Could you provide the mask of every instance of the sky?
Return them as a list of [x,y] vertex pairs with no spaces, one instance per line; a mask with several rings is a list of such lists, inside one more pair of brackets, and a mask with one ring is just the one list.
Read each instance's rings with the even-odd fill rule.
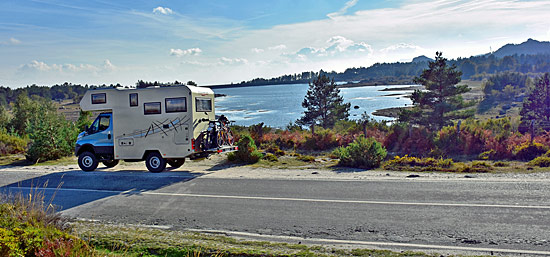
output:
[[451,59],[489,53],[508,43],[520,43],[532,38],[541,41],[550,41],[550,0],[443,0],[429,1],[407,0],[275,0],[268,1],[248,0],[115,0],[1,0],[0,5],[0,86],[19,87],[34,84],[47,86],[67,82],[78,84],[111,84],[134,85],[138,80],[167,82],[180,81],[194,81],[200,85],[235,83],[259,77],[269,78],[287,74],[324,70],[341,72],[350,67],[367,67],[378,62],[411,61],[415,56],[425,55],[433,58],[436,51],[442,51],[445,58]]

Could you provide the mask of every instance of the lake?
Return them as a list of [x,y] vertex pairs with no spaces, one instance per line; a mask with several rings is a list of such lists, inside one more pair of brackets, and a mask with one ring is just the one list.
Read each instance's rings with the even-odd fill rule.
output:
[[[301,117],[304,110],[301,105],[308,88],[308,84],[290,84],[286,85],[275,85],[250,87],[213,89],[216,94],[223,94],[228,96],[222,97],[217,97],[215,101],[216,115],[225,115],[237,125],[242,125],[246,126],[256,124],[263,122],[266,126],[282,128]],[[381,86],[370,86],[350,88],[341,88],[341,94],[344,98],[344,102],[351,102],[350,119],[359,119],[362,113],[366,112],[373,118],[377,120],[392,120],[392,118],[372,115],[375,110],[393,107],[401,107],[412,104],[411,100],[405,96],[411,93],[411,90],[384,91],[379,91],[388,88],[397,89],[410,87],[410,85],[390,85]],[[358,109],[353,108],[358,105]]]

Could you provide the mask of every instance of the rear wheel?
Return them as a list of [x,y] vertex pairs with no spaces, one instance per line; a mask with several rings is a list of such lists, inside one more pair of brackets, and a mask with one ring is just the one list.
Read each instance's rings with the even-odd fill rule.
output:
[[226,141],[228,145],[232,146],[234,143],[234,138],[232,133],[230,130],[225,133],[226,137]]
[[170,166],[174,168],[178,168],[182,166],[185,162],[185,159],[183,158],[179,158],[177,159],[171,159],[167,160],[167,162]]
[[80,168],[84,171],[94,171],[97,167],[99,163],[96,157],[93,153],[87,151],[82,153],[81,153],[78,158],[78,164]]
[[163,171],[165,169],[166,165],[166,160],[157,152],[151,152],[146,158],[146,166],[149,171],[154,173],[158,173]]
[[118,166],[119,160],[108,160],[110,161],[105,161],[101,162],[108,168],[111,168],[116,166],[117,164]]

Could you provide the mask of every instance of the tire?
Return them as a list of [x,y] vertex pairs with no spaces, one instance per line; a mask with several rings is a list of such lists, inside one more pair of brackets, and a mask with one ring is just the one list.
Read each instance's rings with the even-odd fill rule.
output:
[[185,158],[180,158],[176,159],[173,159],[167,160],[167,162],[170,166],[174,168],[178,168],[182,166],[185,162]]
[[119,160],[110,160],[108,161],[104,161],[102,162],[104,166],[105,165],[107,168],[111,168],[116,166],[117,164],[118,166]]
[[93,153],[86,151],[82,153],[81,153],[78,158],[78,164],[80,168],[84,171],[94,171],[97,167],[99,163],[96,157]]
[[229,131],[227,131],[225,135],[226,135],[226,141],[229,146],[233,146],[234,142],[234,138],[232,133],[229,129]]
[[146,166],[149,171],[153,173],[157,173],[161,172],[165,169],[166,165],[166,159],[165,159],[157,152],[151,152],[146,158]]
[[218,148],[223,146],[225,142],[224,141],[225,134],[221,131],[218,131],[217,136],[217,146]]

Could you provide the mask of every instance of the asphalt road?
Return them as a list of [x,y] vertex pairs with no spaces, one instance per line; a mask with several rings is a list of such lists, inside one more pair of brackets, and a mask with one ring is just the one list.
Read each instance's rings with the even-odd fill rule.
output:
[[193,229],[201,231],[223,231],[231,235],[293,241],[316,242],[326,244],[349,244],[391,249],[434,249],[440,252],[463,252],[471,249],[477,253],[514,254],[518,253],[550,255],[550,181],[424,180],[420,178],[385,180],[381,179],[361,181],[346,180],[232,179],[196,175],[184,172],[168,172],[156,174],[141,172],[93,172],[71,171],[50,173],[10,171],[3,170],[0,174],[0,190],[13,192],[35,190],[43,191],[47,199],[55,193],[54,204],[62,206],[62,214],[72,217],[118,223],[151,225],[179,229]]

